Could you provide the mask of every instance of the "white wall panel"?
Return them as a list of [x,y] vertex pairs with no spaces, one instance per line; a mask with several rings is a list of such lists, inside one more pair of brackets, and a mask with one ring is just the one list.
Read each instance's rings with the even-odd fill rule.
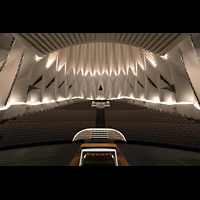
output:
[[115,97],[114,95],[115,98],[119,97],[123,95],[122,93],[123,91],[123,87],[119,79],[116,79],[114,86],[114,91]]
[[56,72],[57,82],[58,87],[65,79],[65,68],[64,66],[61,70]]
[[12,85],[14,81],[15,76],[19,67],[21,57],[23,53],[24,47],[19,43],[21,42],[16,41],[10,52],[9,58],[8,59],[4,67],[0,73],[0,107],[4,107],[5,105],[5,103],[11,89]]
[[69,73],[67,74],[66,79],[68,87],[70,87],[70,85],[72,85],[74,83],[75,79],[74,73],[72,69],[71,69]]
[[[98,79],[96,90],[97,92],[97,97],[104,98],[105,98],[105,88],[104,83],[101,77],[101,75]],[[100,87],[102,87],[102,90],[100,90]]]
[[54,79],[54,83],[53,83],[48,87],[47,87],[49,83],[53,80],[54,77],[55,79],[56,73],[56,61],[54,61],[54,63],[50,66],[52,67],[48,68],[44,75],[43,80],[44,78],[43,93],[42,101],[48,102],[47,101],[55,100],[56,99],[55,92],[55,87],[57,87],[56,82],[55,84],[55,80]]
[[[142,45],[157,51],[159,47],[158,42],[156,45],[156,38],[160,41],[163,39],[161,34],[131,34],[129,33],[125,35],[120,33],[102,34],[77,33],[65,34],[52,34],[32,35],[36,38],[39,37],[53,37],[59,48],[64,47],[64,35],[67,40],[71,38],[73,44],[77,43],[78,45],[69,46],[52,54],[45,56],[36,62],[34,53],[29,53],[25,49],[24,59],[9,100],[16,103],[24,102],[35,103],[49,103],[60,99],[81,97],[94,99],[99,98],[111,99],[125,96],[138,98],[147,101],[147,106],[154,107],[159,107],[160,104],[154,103],[159,101],[172,103],[181,102],[196,102],[196,100],[186,72],[181,59],[179,49],[181,50],[188,73],[195,88],[199,93],[199,83],[198,73],[199,65],[198,60],[188,37],[180,44],[168,52],[168,59],[161,58],[160,56],[153,54],[148,54],[155,59],[157,65],[153,66],[147,57],[146,52],[137,47],[126,45],[124,42],[137,45]],[[17,70],[24,47],[18,40],[16,40],[4,69],[0,73],[0,86],[7,83],[0,92],[1,99],[0,107],[3,107]],[[159,78],[161,74],[170,84],[175,84],[176,93],[161,89],[169,85]],[[27,91],[29,84],[32,85],[42,76],[42,80],[34,85],[40,89],[30,91],[27,96]],[[54,61],[48,68],[47,64],[53,54],[55,58]],[[156,89],[146,78],[149,77],[157,87]],[[46,87],[55,76],[54,83],[47,88]],[[139,66],[139,62],[144,63],[144,70]],[[81,38],[88,42],[79,44]],[[152,38],[151,44],[145,40]],[[105,41],[115,41],[115,43],[105,43]],[[99,90],[100,84],[104,90]],[[51,103],[52,108],[56,103]],[[182,113],[188,113],[185,109]],[[144,86],[142,87],[138,82],[138,81]],[[148,100],[153,101],[153,103],[148,102]],[[60,38],[60,42],[56,41]],[[49,40],[45,40],[47,44]],[[123,44],[116,43],[117,41]],[[98,42],[94,40],[97,38]],[[49,49],[52,48],[50,44]]]
[[137,79],[144,87],[145,85],[145,77],[146,79],[144,71],[139,67],[137,69]]
[[58,100],[60,98],[66,98],[65,94],[66,92],[65,93],[66,89],[66,83],[62,83],[64,84],[59,88],[57,90],[57,95],[56,99]]
[[194,95],[185,70],[182,62],[181,61],[179,49],[178,46],[171,51],[169,53],[169,59],[172,71],[174,78],[176,93],[177,98],[177,102],[194,102]]
[[[200,64],[198,61],[198,54],[197,56],[198,51],[195,52],[192,46],[192,41],[191,41],[188,36],[181,44],[180,47],[183,57],[186,69],[192,85],[194,89],[199,100],[200,100]],[[196,52],[196,56],[195,54]]]
[[35,104],[43,102],[42,101],[42,89],[37,89],[39,90],[32,90],[32,91],[28,93],[27,102],[31,104]]
[[125,79],[124,84],[123,95],[126,96],[131,97],[135,97],[134,87],[130,84],[131,83],[127,81],[129,80]]
[[77,96],[81,96],[81,97],[86,98],[88,98],[89,97],[88,92],[88,85],[85,79],[86,78],[83,78],[80,84],[80,88],[79,86],[80,90],[79,88],[80,91],[80,95],[79,94],[78,92]]
[[2,68],[3,70],[4,64],[5,64],[7,59],[9,55],[9,53],[15,41],[15,40],[12,35],[5,33],[1,33],[0,36],[0,72]]
[[95,78],[92,78],[88,85],[88,94],[90,98],[94,99],[97,97],[97,93],[96,86],[97,88],[96,83],[94,79]]
[[160,101],[159,96],[158,89],[153,86],[152,87],[152,83],[151,85],[147,80],[147,84],[146,87],[147,85],[147,90],[146,99],[149,100],[156,101],[154,102]]
[[46,56],[34,64],[33,69],[32,75],[30,83],[31,85],[35,83],[35,81],[37,81],[40,76],[42,76],[46,70],[46,65],[48,58],[48,56]]
[[107,80],[106,85],[105,89],[106,87],[105,98],[110,99],[113,97],[113,92],[114,94],[113,87],[113,82],[112,82],[110,76]]
[[26,49],[25,49],[23,58],[19,73],[18,72],[18,77],[14,85],[12,92],[10,96],[10,102],[26,102],[28,89],[30,82],[32,74],[33,69],[33,65],[35,61],[34,60],[35,55],[31,52]]
[[171,84],[173,84],[174,83],[171,75],[170,66],[167,59],[165,61],[164,58],[159,57],[161,56],[154,55],[156,59],[157,65],[156,67],[160,74]]
[[75,78],[74,81],[72,85],[68,90],[68,97],[71,98],[72,98],[77,96],[77,81]]
[[132,69],[130,68],[129,67],[128,74],[125,76],[127,77],[127,81],[132,85],[133,88],[135,84],[135,76]]

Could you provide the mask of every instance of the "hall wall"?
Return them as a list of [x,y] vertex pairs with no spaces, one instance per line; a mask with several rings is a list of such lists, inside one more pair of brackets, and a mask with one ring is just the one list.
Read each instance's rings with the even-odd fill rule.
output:
[[[78,98],[86,100],[99,99],[115,99],[130,98],[136,103],[146,107],[179,113],[190,117],[199,118],[199,101],[200,97],[199,82],[200,67],[199,56],[199,34],[191,34],[164,56],[159,56],[138,48],[127,45],[114,43],[93,43],[76,45],[68,47],[40,58],[9,34],[2,34],[0,38],[0,47],[2,47],[0,54],[0,88],[0,106],[1,118],[9,118],[13,116],[21,115],[26,112],[39,110],[42,106],[54,108],[57,104],[56,102],[62,102],[62,105],[69,100]],[[169,89],[174,84],[175,91]],[[21,105],[23,109],[18,109],[17,106]]]

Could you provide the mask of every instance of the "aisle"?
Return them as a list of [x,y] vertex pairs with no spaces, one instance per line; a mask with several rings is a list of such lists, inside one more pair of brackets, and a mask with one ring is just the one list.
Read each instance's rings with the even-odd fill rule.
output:
[[96,128],[105,128],[105,122],[104,109],[100,108],[102,109],[97,108],[96,123],[95,129]]

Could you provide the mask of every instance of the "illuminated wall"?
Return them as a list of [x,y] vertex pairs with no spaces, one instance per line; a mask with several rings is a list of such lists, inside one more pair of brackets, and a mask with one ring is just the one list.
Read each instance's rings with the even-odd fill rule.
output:
[[[5,117],[7,110],[9,110],[11,105],[15,106],[23,105],[23,109],[15,115],[24,113],[27,106],[35,106],[58,102],[64,102],[69,99],[73,99],[77,98],[89,100],[94,99],[116,99],[127,98],[142,102],[148,107],[152,107],[153,103],[155,108],[163,110],[163,105],[177,105],[179,113],[191,116],[187,109],[183,112],[187,105],[191,105],[199,113],[199,108],[198,99],[200,98],[199,85],[199,70],[200,68],[198,44],[200,43],[200,34],[192,34],[186,38],[178,45],[162,57],[139,48],[124,44],[112,43],[93,43],[74,45],[52,53],[44,57],[39,57],[30,50],[23,46],[19,41],[9,34],[1,34],[0,39],[0,100],[0,110],[5,113],[0,115]],[[195,114],[195,118],[199,118],[199,114]]]

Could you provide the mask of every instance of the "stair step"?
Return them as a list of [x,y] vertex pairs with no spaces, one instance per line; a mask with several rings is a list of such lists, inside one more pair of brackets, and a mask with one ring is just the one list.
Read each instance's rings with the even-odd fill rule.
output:
[[94,132],[92,132],[91,135],[91,139],[99,138],[103,138],[108,139],[108,135],[107,132],[103,131],[105,132],[101,131],[103,132],[99,131],[98,132],[96,131]]

